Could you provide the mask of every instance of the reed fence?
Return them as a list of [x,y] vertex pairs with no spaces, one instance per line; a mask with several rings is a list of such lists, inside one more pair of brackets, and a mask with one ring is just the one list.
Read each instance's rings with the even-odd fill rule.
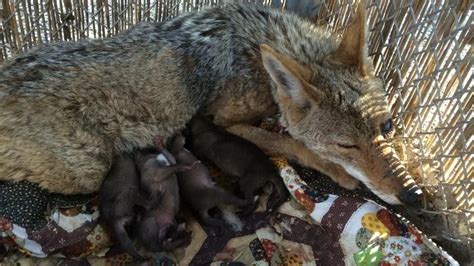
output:
[[[409,217],[418,221],[418,225],[453,253],[460,248],[460,256],[473,251],[474,220],[473,133],[474,129],[472,104],[474,100],[472,90],[473,2],[468,0],[435,0],[431,1],[417,0],[372,0],[368,6],[370,54],[374,60],[377,73],[386,80],[388,98],[396,119],[398,131],[397,146],[410,171],[430,196],[426,201],[422,213]],[[0,63],[41,43],[113,36],[140,21],[162,21],[188,11],[201,9],[206,6],[224,4],[224,0],[0,0]],[[296,1],[263,0],[254,2],[297,13],[338,34],[342,33],[350,20],[350,16],[355,4],[353,0],[304,0]]]

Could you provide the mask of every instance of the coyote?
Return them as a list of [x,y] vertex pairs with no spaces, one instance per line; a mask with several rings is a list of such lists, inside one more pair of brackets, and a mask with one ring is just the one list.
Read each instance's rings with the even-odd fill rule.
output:
[[[360,181],[386,202],[392,204],[416,204],[422,194],[403,167],[391,144],[393,127],[382,80],[374,75],[373,67],[367,55],[365,5],[362,0],[353,22],[341,39],[297,16],[258,5],[233,3],[185,14],[161,23],[142,23],[119,35],[104,39],[43,45],[4,64],[0,71],[0,179],[12,181],[26,180],[37,183],[48,191],[69,194],[96,192],[111,166],[113,157],[118,154],[151,146],[156,135],[166,140],[184,128],[193,115],[199,111],[213,115],[216,124],[226,127],[229,131],[253,142],[270,154],[287,156],[305,166],[317,169],[348,189],[354,189]],[[282,114],[279,122],[287,129],[289,136],[279,135],[249,125],[255,121],[278,113]]]

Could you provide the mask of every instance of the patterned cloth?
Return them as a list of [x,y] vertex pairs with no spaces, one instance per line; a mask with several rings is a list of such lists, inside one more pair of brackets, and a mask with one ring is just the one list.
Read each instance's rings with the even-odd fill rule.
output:
[[[187,222],[188,230],[192,231],[192,241],[187,247],[177,249],[169,253],[157,254],[156,263],[162,265],[312,265],[457,265],[456,261],[405,220],[372,201],[361,199],[370,195],[363,191],[347,192],[338,187],[329,179],[311,170],[291,166],[284,158],[273,158],[292,197],[272,217],[264,212],[269,195],[261,195],[259,207],[249,216],[243,218],[243,230],[236,232],[230,230],[216,236],[212,228],[199,224],[189,211],[183,210],[183,216]],[[70,199],[48,194],[33,184],[22,182],[14,184],[0,184],[0,241],[9,250],[19,251],[22,255],[10,256],[5,260],[34,265],[43,260],[54,263],[62,262],[68,265],[68,258],[80,259],[81,265],[102,264],[124,264],[132,259],[116,247],[114,239],[110,238],[107,230],[98,221],[99,215],[95,196],[89,195]],[[217,181],[225,179],[219,171],[211,167],[211,172]],[[267,124],[262,127],[276,131],[280,130]],[[338,191],[343,191],[342,195],[332,194]],[[18,207],[28,211],[19,211]]]

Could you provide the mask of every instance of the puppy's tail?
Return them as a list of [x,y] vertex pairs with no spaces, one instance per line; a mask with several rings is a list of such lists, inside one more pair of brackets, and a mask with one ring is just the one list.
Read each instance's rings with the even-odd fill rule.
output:
[[223,218],[225,222],[229,225],[230,225],[231,230],[238,232],[242,230],[244,225],[243,224],[239,217],[231,210],[227,209],[230,207],[226,206],[228,207],[221,207],[222,215]]
[[114,222],[113,227],[116,236],[122,248],[128,253],[135,259],[140,261],[144,261],[145,259],[143,256],[138,253],[133,244],[133,243],[129,237],[127,232],[124,227],[125,223],[124,222],[119,220],[119,221]]
[[269,212],[273,212],[285,202],[286,202],[290,194],[288,190],[281,177],[279,175],[272,178],[268,179],[272,186],[272,192],[270,196],[267,211]]
[[235,196],[231,193],[221,188],[216,186],[216,187],[209,188],[208,193],[212,195],[212,199],[215,199],[216,204],[222,212],[222,217],[225,222],[230,226],[231,230],[238,232],[243,229],[243,223],[239,218],[234,212],[236,207],[243,207],[248,205],[248,202]]

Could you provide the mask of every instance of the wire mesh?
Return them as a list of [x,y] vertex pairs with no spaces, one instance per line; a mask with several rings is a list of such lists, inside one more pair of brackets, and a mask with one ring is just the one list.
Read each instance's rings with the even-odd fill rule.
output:
[[[398,139],[400,152],[410,171],[432,197],[426,202],[420,221],[434,238],[445,239],[461,244],[472,251],[474,228],[473,134],[474,129],[472,104],[474,100],[471,85],[473,77],[472,63],[473,3],[468,0],[437,0],[433,1],[413,0],[402,1],[374,0],[368,4],[369,42],[370,54],[373,58],[377,73],[386,81],[389,101],[398,125],[399,132]],[[41,43],[113,36],[140,21],[162,21],[188,11],[201,9],[206,6],[222,4],[224,0],[0,0],[0,63]],[[355,8],[353,0],[322,0],[290,1],[267,0],[263,1],[250,1],[296,12],[333,32],[341,33],[350,21],[351,13]],[[430,223],[437,223],[440,227],[432,227]]]

